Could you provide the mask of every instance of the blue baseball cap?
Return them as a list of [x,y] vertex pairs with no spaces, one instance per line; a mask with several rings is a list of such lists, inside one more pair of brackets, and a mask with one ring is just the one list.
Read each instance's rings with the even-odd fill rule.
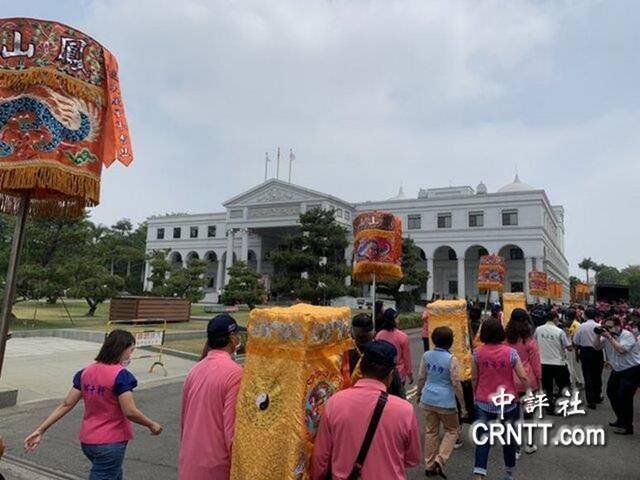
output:
[[367,360],[375,364],[391,367],[396,367],[396,361],[397,351],[394,345],[384,340],[375,340],[370,342],[369,342],[362,347],[363,355]]
[[208,322],[207,329],[207,336],[210,338],[221,338],[242,331],[246,331],[246,328],[239,326],[234,318],[230,314],[224,313],[213,318]]

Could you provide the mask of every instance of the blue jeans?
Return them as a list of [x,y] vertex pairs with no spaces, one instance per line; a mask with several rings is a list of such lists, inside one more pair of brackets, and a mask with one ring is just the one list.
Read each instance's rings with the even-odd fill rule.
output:
[[89,480],[123,480],[123,474],[122,466],[127,445],[127,441],[118,443],[104,444],[81,444],[82,450],[85,455],[92,463]]
[[[488,442],[483,445],[476,445],[475,452],[475,461],[474,474],[486,476],[489,453],[492,446]],[[512,476],[516,463],[516,450],[518,446],[513,440],[507,444],[503,445],[503,455],[508,479]],[[475,409],[476,417],[476,422],[487,425],[492,421],[496,421],[499,417],[499,413],[490,413],[481,409],[476,405]],[[504,424],[509,423],[513,425],[519,420],[520,414],[520,408],[518,404],[512,411],[504,413],[504,419],[500,422]],[[484,438],[488,434],[483,431],[480,437]]]

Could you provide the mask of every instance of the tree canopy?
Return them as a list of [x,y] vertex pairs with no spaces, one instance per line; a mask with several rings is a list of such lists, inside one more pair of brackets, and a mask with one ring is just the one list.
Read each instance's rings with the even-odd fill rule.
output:
[[300,299],[315,304],[327,304],[331,299],[349,294],[352,289],[345,285],[345,278],[351,273],[345,259],[345,250],[348,246],[347,229],[336,222],[334,210],[313,209],[301,215],[299,220],[300,228],[296,234],[285,238],[279,250],[272,252],[269,257],[274,266],[275,272],[272,285],[272,292],[281,296]]

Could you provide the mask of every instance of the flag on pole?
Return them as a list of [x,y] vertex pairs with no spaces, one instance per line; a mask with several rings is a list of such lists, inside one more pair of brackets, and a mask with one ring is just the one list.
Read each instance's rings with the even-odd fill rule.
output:
[[296,158],[295,154],[294,154],[292,149],[290,149],[289,156],[289,178],[288,180],[290,184],[291,182],[292,164],[292,163]]
[[268,165],[270,162],[271,161],[269,157],[268,152],[265,152],[265,179],[264,177],[265,182],[266,182],[268,174]]
[[280,147],[277,147],[277,159],[276,174],[276,178],[279,179],[280,160]]

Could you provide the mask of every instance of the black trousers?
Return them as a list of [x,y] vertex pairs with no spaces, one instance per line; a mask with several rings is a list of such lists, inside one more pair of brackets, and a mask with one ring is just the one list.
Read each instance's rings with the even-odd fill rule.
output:
[[555,401],[556,397],[554,394],[554,382],[557,387],[558,392],[561,394],[564,388],[570,388],[570,374],[567,365],[554,365],[542,364],[542,376],[541,381],[542,387],[548,398],[551,410],[552,408],[555,412]]
[[607,393],[613,409],[617,417],[617,423],[623,428],[629,430],[633,430],[633,402],[635,393],[640,386],[640,365],[631,368],[619,371],[612,371],[607,384]]
[[430,349],[429,344],[429,338],[423,337],[422,337],[424,352],[428,351]]
[[585,394],[587,405],[593,406],[597,404],[602,394],[602,376],[604,363],[604,359],[602,350],[597,350],[591,347],[580,347],[579,356],[585,383]]

